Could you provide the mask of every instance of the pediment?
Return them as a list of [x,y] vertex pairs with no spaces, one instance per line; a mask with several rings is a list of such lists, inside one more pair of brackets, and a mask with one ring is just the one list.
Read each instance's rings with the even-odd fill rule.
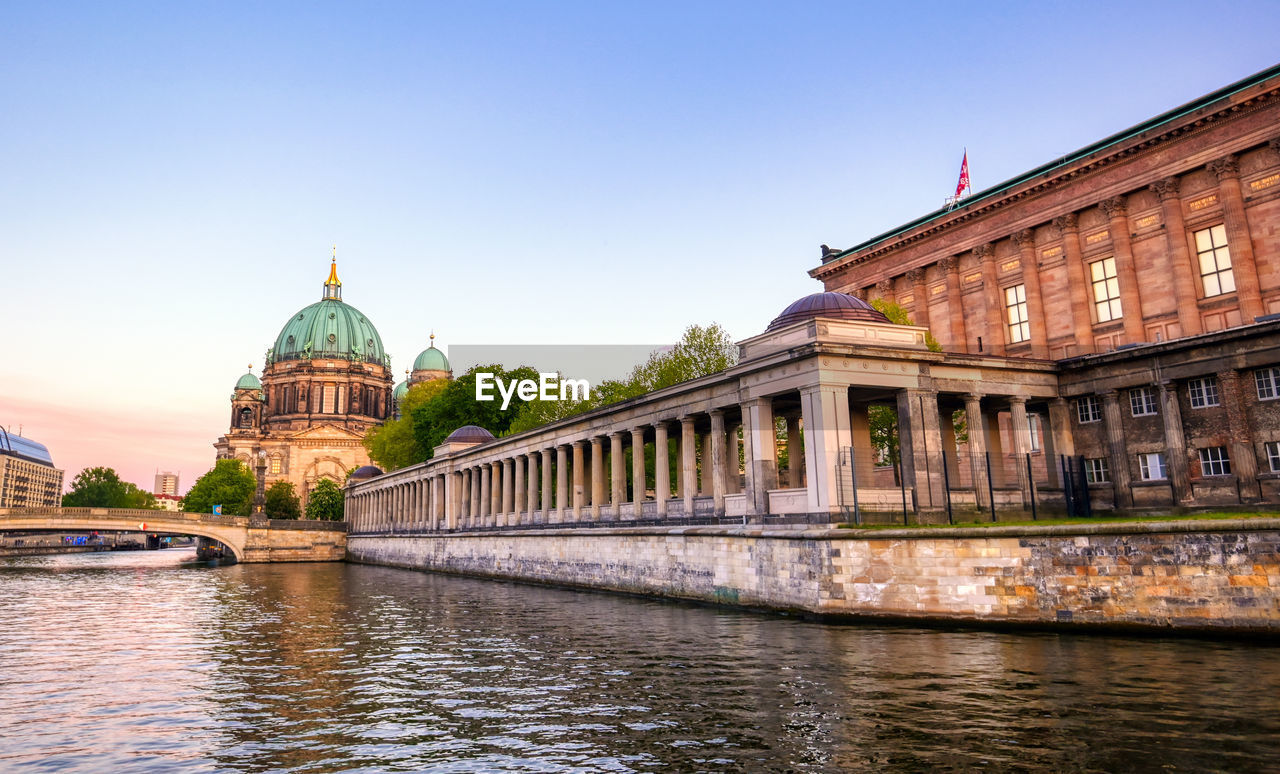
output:
[[360,440],[365,436],[335,425],[323,424],[301,430],[282,437],[293,440]]

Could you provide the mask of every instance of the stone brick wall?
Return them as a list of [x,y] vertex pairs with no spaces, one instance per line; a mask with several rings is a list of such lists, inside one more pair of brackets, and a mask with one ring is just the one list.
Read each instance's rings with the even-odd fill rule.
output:
[[1049,624],[1280,632],[1280,519],[1255,519],[1218,522],[1180,522],[1072,527],[1000,527],[967,530],[793,531],[741,528],[625,529],[349,538],[348,560],[358,562],[847,617],[884,617],[982,623]]

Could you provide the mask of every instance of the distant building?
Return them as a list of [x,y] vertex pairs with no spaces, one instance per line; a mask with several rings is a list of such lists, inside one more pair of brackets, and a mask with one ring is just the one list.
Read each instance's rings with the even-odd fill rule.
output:
[[61,502],[64,471],[54,467],[49,451],[44,445],[30,439],[14,435],[0,427],[0,507],[31,507],[58,506]]
[[179,475],[171,472],[157,472],[155,479],[153,494],[157,495],[177,495],[179,487]]
[[174,494],[160,493],[156,493],[155,496],[157,504],[160,509],[168,511],[179,511],[182,498]]

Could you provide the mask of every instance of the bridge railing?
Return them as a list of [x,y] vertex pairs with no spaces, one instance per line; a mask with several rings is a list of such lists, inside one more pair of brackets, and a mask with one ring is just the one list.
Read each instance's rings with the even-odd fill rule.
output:
[[[16,517],[36,517],[91,520],[104,519],[135,521],[139,523],[180,522],[205,525],[246,526],[250,523],[249,517],[161,510],[117,508],[83,508],[52,506],[23,508],[0,508],[0,520]],[[316,531],[348,531],[346,522],[317,521],[312,520],[268,520],[268,528]]]

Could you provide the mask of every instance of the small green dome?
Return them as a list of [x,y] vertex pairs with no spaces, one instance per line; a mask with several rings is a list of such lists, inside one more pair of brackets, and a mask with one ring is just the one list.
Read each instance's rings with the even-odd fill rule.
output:
[[248,372],[240,377],[236,384],[235,389],[238,390],[248,389],[259,390],[263,388],[258,378],[250,372]]
[[393,391],[393,401],[398,405],[408,392],[409,386],[407,381],[403,381],[396,385]]
[[273,363],[286,360],[331,358],[369,362],[386,366],[387,361],[380,336],[374,326],[358,309],[336,298],[325,298],[300,310],[285,324],[276,340],[272,353]]
[[443,352],[432,345],[417,356],[413,366],[413,370],[418,371],[449,371],[450,367],[447,359]]

